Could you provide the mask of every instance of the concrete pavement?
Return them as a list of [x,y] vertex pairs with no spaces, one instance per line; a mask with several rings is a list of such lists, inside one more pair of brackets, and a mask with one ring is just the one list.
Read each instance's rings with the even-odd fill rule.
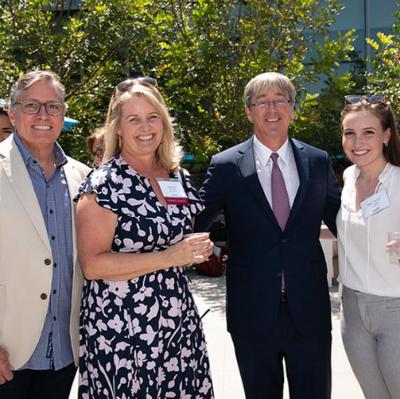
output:
[[[219,278],[200,276],[194,271],[190,271],[189,274],[192,281],[191,288],[201,315],[210,309],[203,319],[209,354],[216,399],[245,399],[238,369],[236,363],[232,341],[229,334],[226,330],[225,313],[225,277],[217,277]],[[348,363],[343,347],[340,334],[339,303],[337,287],[332,287],[331,291],[333,335],[332,352],[332,381],[333,385],[332,394],[332,399],[363,399],[363,395]],[[77,381],[75,382],[69,399],[77,399]],[[284,399],[289,399],[286,384],[285,386]]]
[[[236,363],[232,341],[226,330],[225,315],[225,277],[214,278],[201,276],[191,271],[192,288],[200,314],[210,309],[203,319],[210,359],[216,399],[245,399],[238,369]],[[332,348],[332,399],[363,399],[364,397],[349,365],[342,343],[340,331],[340,309],[338,287],[334,286],[331,290],[333,337]],[[288,390],[285,384],[284,399],[289,399]]]

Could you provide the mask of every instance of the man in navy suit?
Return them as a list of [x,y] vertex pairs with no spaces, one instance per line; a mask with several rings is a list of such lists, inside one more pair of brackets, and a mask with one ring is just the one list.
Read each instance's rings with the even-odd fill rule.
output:
[[[326,152],[289,137],[288,130],[294,115],[295,88],[290,80],[282,74],[270,72],[255,76],[246,86],[244,96],[246,114],[254,129],[254,135],[246,141],[214,156],[209,166],[206,179],[200,191],[206,207],[204,212],[196,219],[196,231],[206,230],[221,209],[225,213],[229,252],[227,271],[227,325],[232,338],[247,399],[281,399],[283,395],[283,360],[285,364],[291,399],[330,399],[331,387],[331,317],[326,264],[319,240],[320,229],[322,220],[335,233],[335,219],[341,201],[338,186]],[[281,183],[280,188],[270,180],[278,168]],[[287,202],[287,214],[282,220],[281,215]]]

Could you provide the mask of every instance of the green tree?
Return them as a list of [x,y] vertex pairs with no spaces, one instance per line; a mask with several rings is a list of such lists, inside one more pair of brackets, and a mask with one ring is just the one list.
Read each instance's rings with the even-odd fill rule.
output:
[[[32,0],[1,0],[0,5],[0,97],[7,97],[12,83],[23,73],[34,68],[50,69],[58,73],[66,88],[66,99],[69,106],[68,115],[77,119],[81,122],[72,135],[64,134],[59,138],[70,154],[82,160],[87,160],[87,153],[85,148],[84,139],[91,130],[103,121],[108,101],[114,85],[129,74],[125,64],[127,59],[131,60],[130,49],[135,48],[135,53],[141,54],[140,44],[145,27],[141,18],[140,7],[136,7],[126,0],[103,1],[99,0],[86,0],[80,9],[73,9],[68,1]],[[135,60],[136,67],[140,67],[140,60]]]
[[[153,70],[170,97],[170,103],[175,111],[185,144],[198,158],[207,162],[211,154],[220,149],[233,145],[248,136],[251,128],[244,115],[242,96],[244,87],[248,80],[258,73],[270,70],[283,72],[293,79],[299,90],[301,99],[297,107],[299,116],[293,130],[295,136],[313,142],[317,139],[318,144],[329,150],[337,150],[337,143],[325,140],[333,132],[325,127],[323,117],[329,113],[323,108],[320,97],[307,95],[307,87],[324,77],[332,83],[335,89],[330,91],[331,96],[343,95],[353,83],[351,73],[336,76],[340,62],[351,59],[353,32],[339,36],[334,40],[322,39],[340,10],[338,2],[333,0],[324,2],[324,8],[319,0],[287,0],[234,2],[221,0],[194,1],[175,0],[164,2],[163,10],[156,16],[157,23],[150,28],[154,37],[165,37],[160,43],[162,60]],[[317,135],[322,136],[320,141]]]
[[372,63],[373,71],[367,74],[367,83],[365,87],[365,92],[372,93],[386,94],[390,99],[392,107],[398,114],[400,111],[400,28],[400,12],[395,12],[396,22],[393,26],[394,34],[377,33],[376,38],[368,38],[367,43],[373,48],[373,57],[369,60]]
[[[81,159],[86,157],[83,140],[90,130],[102,122],[113,86],[125,77],[134,74],[152,75],[156,77],[176,119],[178,132],[186,150],[196,156],[202,166],[207,165],[210,155],[244,139],[252,132],[243,110],[242,93],[246,82],[255,75],[264,71],[280,71],[292,78],[299,90],[298,117],[293,127],[293,135],[320,145],[329,151],[336,151],[337,146],[332,137],[332,126],[327,124],[333,104],[352,84],[351,73],[337,74],[340,62],[351,59],[353,32],[328,39],[324,38],[341,8],[337,0],[251,0],[246,2],[221,0],[112,0],[86,0],[78,11],[67,8],[63,1],[37,0],[0,0],[0,96],[6,96],[13,81],[23,72],[34,67],[49,68],[58,73],[66,86],[70,116],[78,118],[81,123],[73,135],[63,135],[63,143],[71,154]],[[329,83],[321,93],[309,93],[309,87],[322,79]]]

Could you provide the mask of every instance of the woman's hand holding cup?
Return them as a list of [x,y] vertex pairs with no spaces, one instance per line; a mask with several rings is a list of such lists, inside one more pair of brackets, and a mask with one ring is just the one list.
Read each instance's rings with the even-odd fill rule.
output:
[[186,239],[189,243],[192,253],[193,263],[200,263],[206,261],[212,253],[213,243],[210,241],[208,232],[201,232],[197,233],[190,233],[184,235],[184,242]]
[[172,259],[172,263],[175,265],[185,265],[198,264],[203,262],[207,260],[212,253],[213,243],[210,241],[208,232],[202,232],[200,233],[195,233],[185,234],[181,241],[168,248],[168,252]]

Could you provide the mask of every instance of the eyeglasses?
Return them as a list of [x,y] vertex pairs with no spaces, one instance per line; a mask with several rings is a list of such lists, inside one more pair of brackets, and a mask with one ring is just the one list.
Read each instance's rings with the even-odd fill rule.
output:
[[119,92],[124,92],[130,89],[133,85],[137,84],[141,84],[144,83],[148,85],[155,86],[157,85],[157,80],[153,78],[146,76],[144,77],[130,78],[125,80],[121,82],[116,86],[116,90],[121,91]]
[[265,109],[271,106],[278,108],[283,108],[289,103],[291,103],[291,100],[283,99],[275,99],[277,100],[265,101],[267,100],[263,100],[255,101],[257,102],[251,104],[252,107],[255,107],[259,109]]
[[38,101],[34,100],[21,100],[21,101],[14,103],[21,106],[21,110],[26,114],[32,115],[34,114],[38,114],[44,105],[46,111],[48,115],[53,116],[59,116],[64,112],[65,108],[65,104],[57,102],[49,101],[51,102],[42,103]]
[[98,157],[98,158],[102,159],[104,155],[104,148],[103,146],[99,146],[99,148],[98,146],[94,152],[92,152],[92,156],[94,157]]
[[386,103],[388,99],[386,95],[382,94],[377,94],[373,95],[347,95],[344,97],[346,105],[347,104],[356,104],[362,102],[366,102],[370,104],[377,104],[381,103],[386,104]]

